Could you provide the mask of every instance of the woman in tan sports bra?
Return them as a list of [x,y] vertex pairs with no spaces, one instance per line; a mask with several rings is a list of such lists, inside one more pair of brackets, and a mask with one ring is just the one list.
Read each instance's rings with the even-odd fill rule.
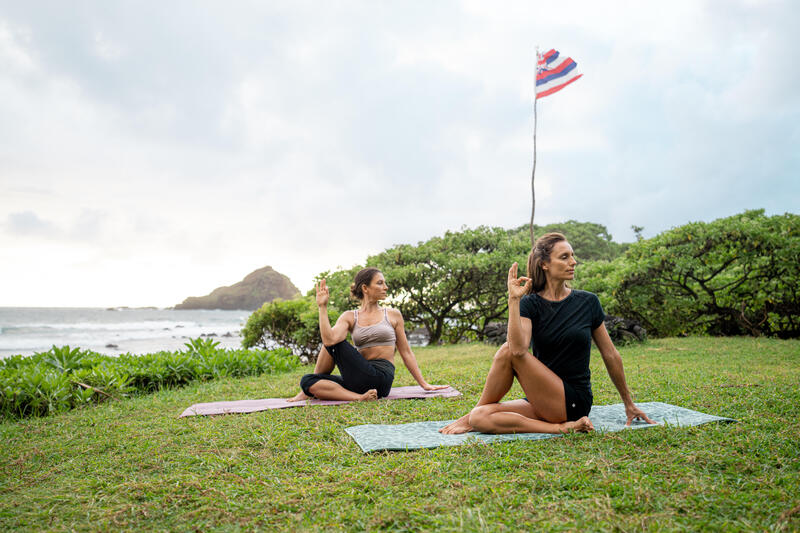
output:
[[[316,287],[321,337],[324,345],[318,357],[314,373],[303,376],[300,383],[302,391],[290,401],[301,401],[312,397],[329,400],[372,400],[389,395],[394,376],[394,357],[396,348],[413,378],[426,390],[444,389],[447,385],[429,385],[423,377],[405,334],[403,316],[398,310],[379,307],[378,302],[386,298],[388,288],[382,273],[377,268],[366,268],[357,273],[350,293],[361,301],[360,309],[343,312],[332,328],[327,313],[329,294],[324,278]],[[355,347],[344,340],[350,331]],[[332,375],[333,367],[338,367],[342,376]]]

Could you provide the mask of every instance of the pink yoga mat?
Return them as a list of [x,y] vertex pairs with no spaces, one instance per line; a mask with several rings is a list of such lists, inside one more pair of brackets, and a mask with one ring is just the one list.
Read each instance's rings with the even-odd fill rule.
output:
[[[290,402],[282,398],[267,398],[269,399],[226,401],[194,404],[183,411],[179,417],[214,415],[236,413],[247,413],[273,409],[278,409],[311,405],[336,405],[350,403],[349,401],[338,401],[313,399],[308,401]],[[392,388],[390,394],[382,400],[405,399],[421,399],[435,397],[453,397],[462,395],[459,391],[451,387],[439,390],[427,391],[418,385]]]

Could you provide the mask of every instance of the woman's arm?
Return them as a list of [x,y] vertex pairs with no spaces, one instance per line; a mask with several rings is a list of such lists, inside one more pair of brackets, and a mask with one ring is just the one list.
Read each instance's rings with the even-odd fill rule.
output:
[[508,290],[509,294],[508,307],[508,323],[507,340],[510,351],[514,355],[521,356],[528,352],[530,344],[532,332],[532,325],[531,321],[527,319],[523,320],[520,316],[520,303],[521,299],[527,292],[532,279],[525,277],[517,277],[518,263],[514,262],[509,270],[508,279]]
[[331,327],[327,311],[327,304],[329,300],[329,291],[326,285],[326,280],[322,279],[316,286],[316,299],[319,309],[319,321],[320,333],[322,340],[324,346],[332,346],[346,339],[347,334],[351,327],[353,313],[349,311],[341,314],[336,323],[335,326]]
[[656,424],[649,417],[634,404],[632,397],[626,383],[621,355],[615,347],[603,323],[592,332],[592,336],[600,352],[609,375],[613,383],[617,389],[624,404],[627,418],[626,426],[630,425],[633,419],[641,419],[651,424]]
[[404,320],[401,313],[398,310],[392,309],[389,312],[392,316],[396,337],[396,345],[404,364],[418,384],[425,390],[437,390],[447,388],[449,385],[430,385],[424,378],[420,370],[415,356],[409,344],[405,333],[404,324]]

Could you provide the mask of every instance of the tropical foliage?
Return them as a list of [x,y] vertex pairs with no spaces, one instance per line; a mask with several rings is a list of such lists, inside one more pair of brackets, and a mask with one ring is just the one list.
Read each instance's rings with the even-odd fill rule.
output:
[[611,271],[602,293],[611,292],[613,305],[620,315],[640,320],[651,333],[660,336],[669,336],[702,333],[717,335],[767,335],[790,339],[800,336],[800,216],[789,214],[767,217],[762,210],[755,210],[707,223],[695,222],[672,229],[655,237],[632,244],[625,256],[612,267],[603,266]]
[[[243,337],[242,343],[245,348],[257,347],[266,348],[273,342],[290,349],[298,356],[315,359],[321,344],[321,338],[319,333],[318,310],[314,297],[309,295],[289,300],[276,300],[266,303],[249,317],[241,333]],[[338,315],[335,309],[329,309],[329,318],[334,322]]]
[[[691,223],[631,244],[615,243],[603,225],[572,221],[535,228],[537,236],[554,230],[565,233],[581,263],[573,287],[597,293],[607,313],[641,322],[651,336],[671,336],[697,333],[719,335],[768,335],[786,338],[800,335],[800,216],[789,214],[767,217],[761,209],[706,223]],[[316,281],[325,277],[331,291],[330,320],[358,304],[348,296],[354,274],[364,265],[382,269],[389,287],[388,303],[403,312],[407,328],[425,327],[431,343],[487,339],[493,323],[506,320],[506,273],[512,262],[519,262],[524,273],[530,244],[527,226],[510,230],[482,227],[452,232],[412,245],[398,245],[367,258],[366,264],[319,274]],[[267,304],[253,315],[245,330],[246,346],[264,345],[270,338],[300,353],[314,353],[320,344],[313,290],[303,299]],[[633,227],[639,236],[643,228]]]
[[[572,247],[576,258],[581,262],[592,261],[610,261],[622,255],[630,244],[615,242],[605,226],[597,223],[568,220],[569,221],[540,226],[534,224],[534,233],[537,238],[545,233],[556,232],[566,235]],[[517,228],[512,232],[523,234],[526,238],[528,251],[530,247],[529,226],[524,225]],[[635,226],[634,229],[644,229]]]
[[143,355],[124,354],[116,358],[77,348],[53,346],[50,350],[27,357],[15,356],[0,360],[0,418],[18,418],[43,415],[68,410],[81,405],[96,403],[109,399],[152,392],[164,388],[180,386],[193,382],[228,376],[241,376],[288,371],[296,367],[299,362],[284,348],[269,351],[257,350],[226,350],[218,348],[219,343],[208,339],[195,339],[185,344],[186,349],[178,352],[161,352]]
[[483,340],[489,323],[504,317],[507,312],[506,281],[509,265],[515,261],[524,262],[530,247],[527,236],[497,228],[478,227],[457,232],[449,232],[416,245],[400,245],[368,258],[367,265],[381,269],[388,280],[390,303],[401,311],[407,323],[423,326],[428,332],[431,345],[443,340],[452,343],[467,337]]

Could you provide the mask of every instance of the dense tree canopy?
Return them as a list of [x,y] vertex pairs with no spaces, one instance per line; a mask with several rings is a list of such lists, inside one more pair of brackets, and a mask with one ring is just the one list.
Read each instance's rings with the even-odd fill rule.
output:
[[[580,262],[603,260],[610,261],[621,255],[627,249],[628,244],[614,242],[606,227],[600,224],[589,222],[581,222],[573,220],[541,226],[535,225],[534,230],[536,238],[546,233],[557,232],[565,235],[573,248],[576,257]],[[529,226],[525,225],[512,230],[529,235]]]
[[800,216],[790,214],[767,217],[761,209],[706,223],[700,222],[687,224],[633,244],[624,256],[611,263],[596,263],[583,270],[580,286],[600,294],[604,304],[618,314],[642,321],[651,333],[662,336],[702,333],[721,335],[773,335],[784,337],[800,337]]
[[[691,223],[629,245],[614,243],[604,225],[572,221],[535,228],[537,236],[554,230],[565,234],[581,263],[573,287],[597,293],[607,312],[640,321],[652,335],[667,336],[691,334],[800,336],[800,217],[790,214],[768,217],[762,211],[751,211],[706,223]],[[388,305],[398,308],[406,319],[406,328],[425,327],[432,343],[487,338],[490,323],[507,319],[507,270],[515,260],[524,272],[530,245],[527,227],[511,229],[480,227],[447,233],[413,245],[398,245],[367,258],[366,264],[319,274],[317,280],[325,278],[332,294],[328,314],[333,323],[342,311],[355,308],[359,303],[350,297],[350,286],[356,272],[365,265],[382,269],[389,287]],[[314,355],[320,343],[316,308],[312,289],[303,299],[273,302],[253,313],[244,331],[246,346],[265,345],[268,339],[276,340],[302,354]]]
[[467,335],[483,340],[486,327],[491,321],[504,318],[507,309],[506,282],[508,269],[515,260],[524,265],[529,249],[527,235],[510,232],[500,228],[479,227],[458,232],[449,232],[416,245],[399,245],[367,259],[367,264],[383,271],[390,289],[391,303],[401,311],[406,321],[426,327],[432,344],[443,340],[455,342]]

